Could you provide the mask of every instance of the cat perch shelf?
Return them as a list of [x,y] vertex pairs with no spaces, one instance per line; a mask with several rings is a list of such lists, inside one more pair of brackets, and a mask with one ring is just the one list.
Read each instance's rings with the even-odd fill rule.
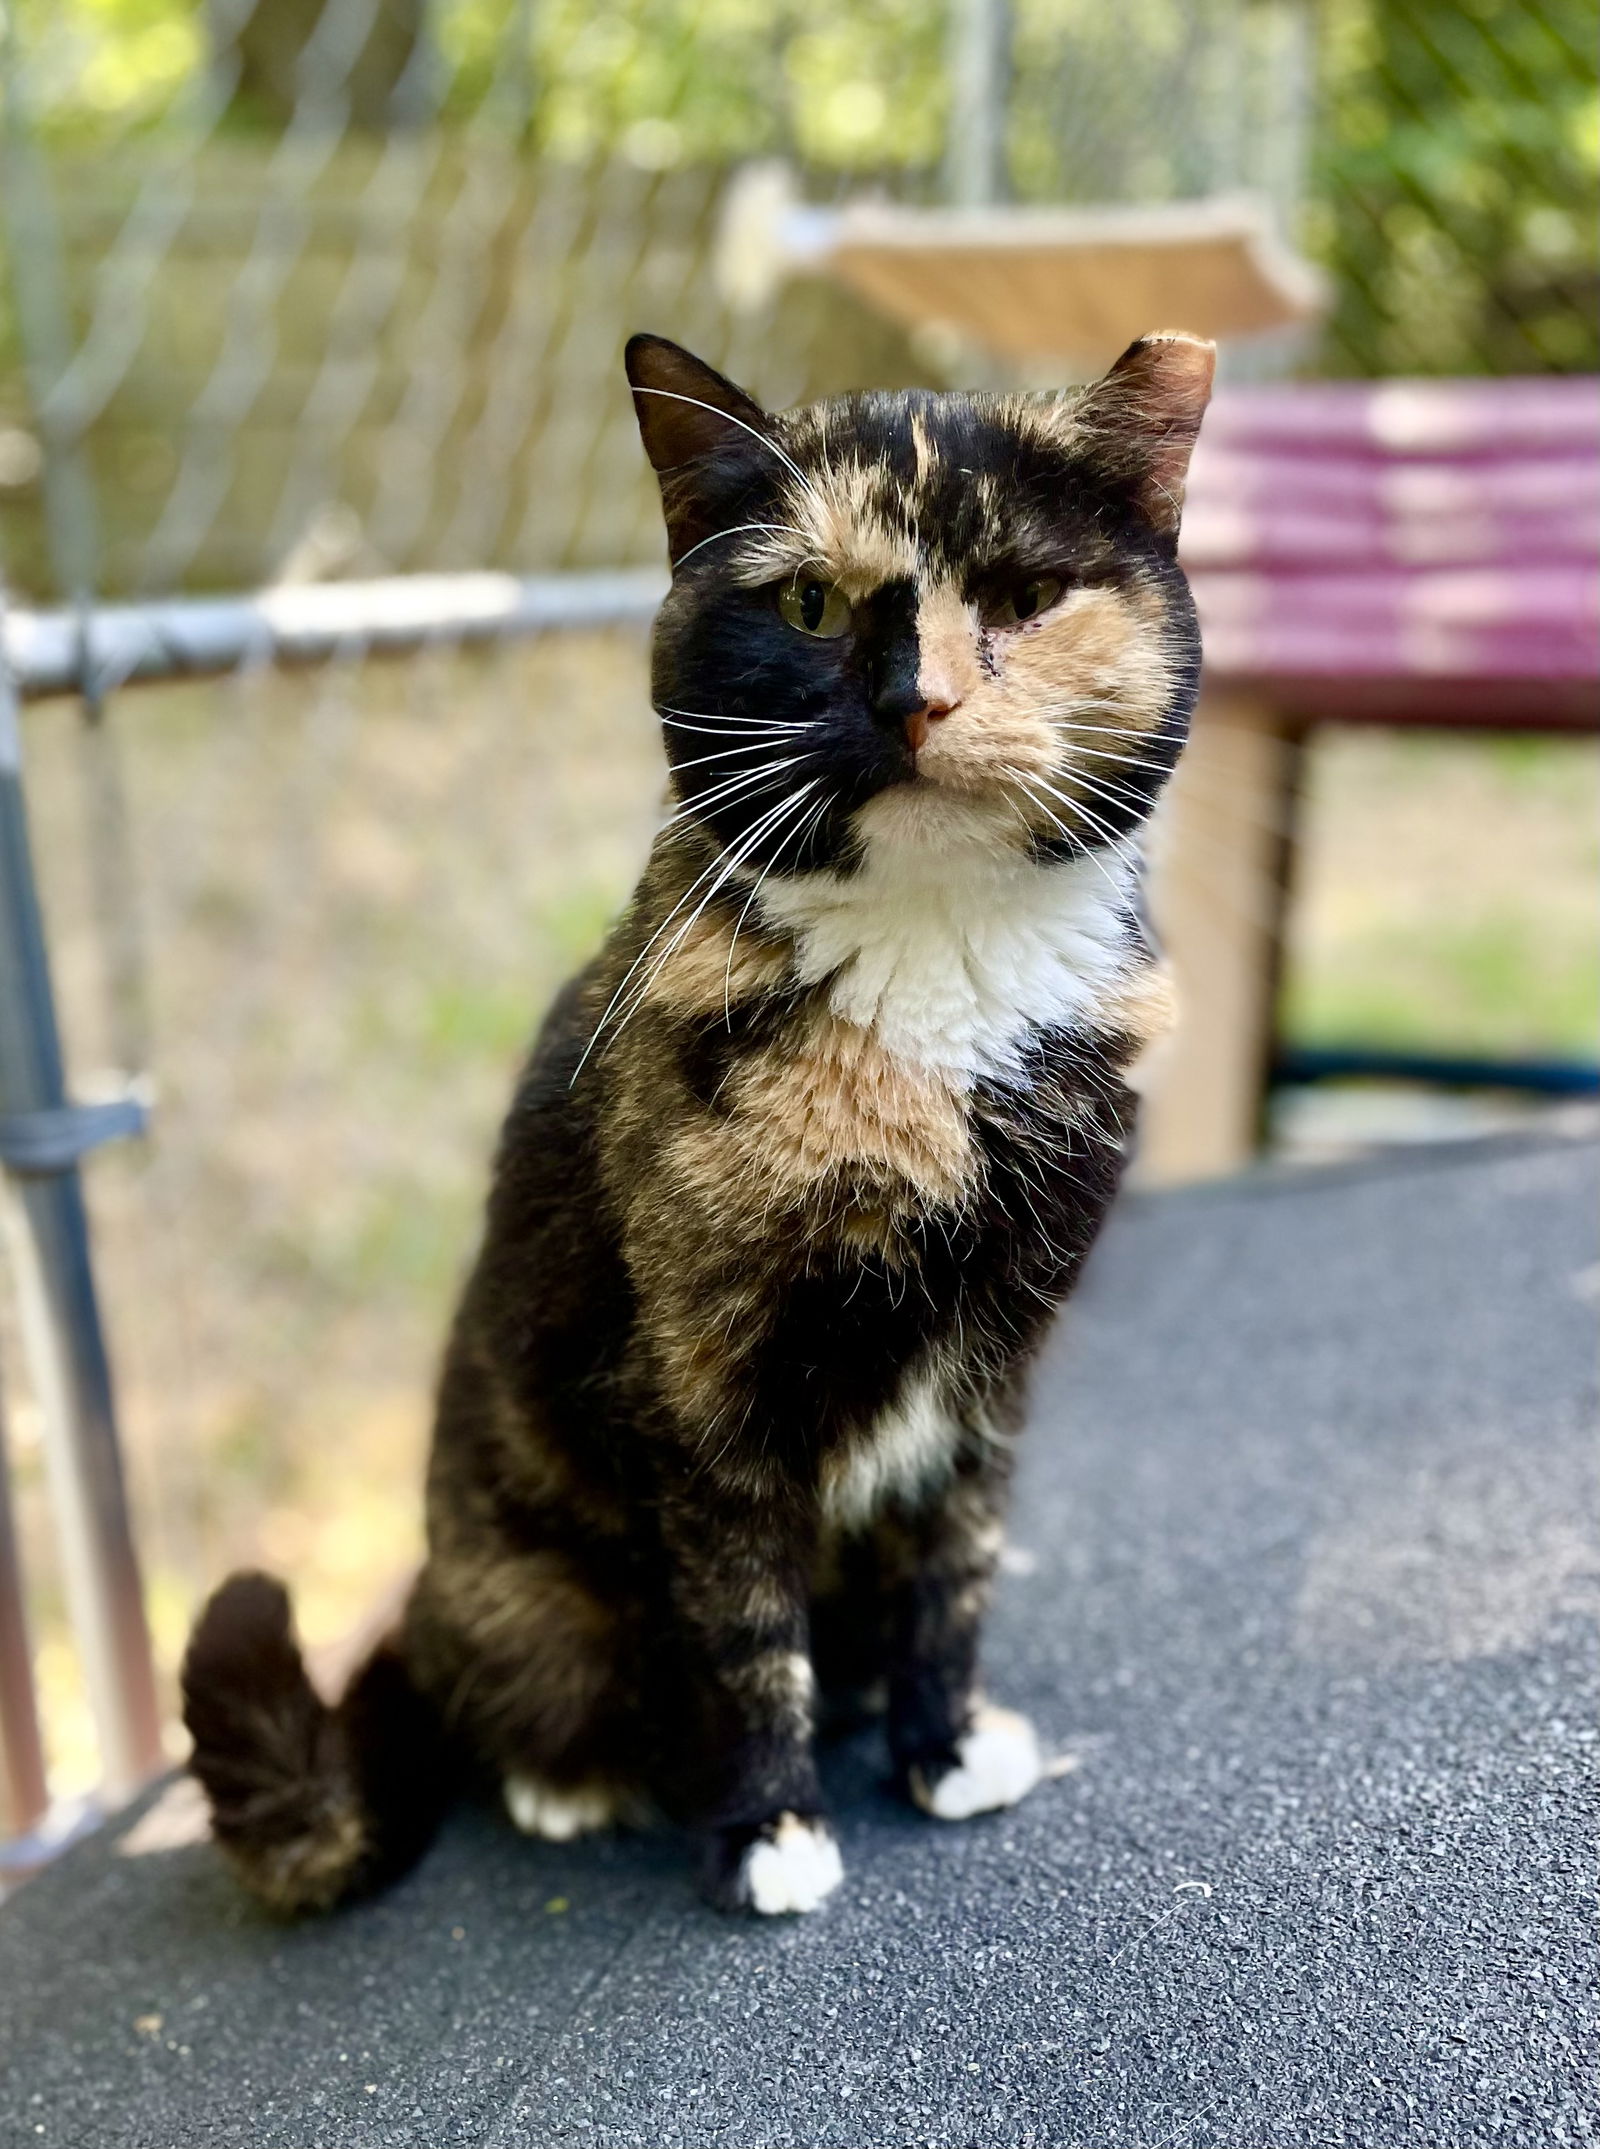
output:
[[1318,316],[1325,292],[1318,272],[1277,238],[1267,206],[1254,196],[1232,195],[1148,206],[923,208],[866,200],[831,209],[802,202],[786,167],[765,163],[747,168],[733,184],[725,204],[718,248],[718,279],[725,296],[741,309],[759,307],[791,274],[829,275],[893,319],[923,329],[938,326],[1012,360],[1082,359],[1099,365],[1151,328],[1178,327],[1219,340],[1292,328]]

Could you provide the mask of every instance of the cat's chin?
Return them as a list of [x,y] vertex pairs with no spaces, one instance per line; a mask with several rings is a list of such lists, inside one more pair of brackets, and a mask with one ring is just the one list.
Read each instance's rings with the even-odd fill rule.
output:
[[1027,837],[1015,809],[999,794],[958,789],[933,777],[921,774],[880,791],[855,816],[855,830],[865,845],[895,850],[975,851],[990,854],[1014,853],[1023,846]]

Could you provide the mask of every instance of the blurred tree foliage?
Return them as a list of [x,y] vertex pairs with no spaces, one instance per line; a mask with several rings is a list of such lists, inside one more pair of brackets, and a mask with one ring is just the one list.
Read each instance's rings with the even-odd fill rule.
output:
[[1336,369],[1361,374],[1600,370],[1600,268],[1595,207],[1600,178],[1600,109],[1593,0],[1329,0],[1324,12],[1317,143],[1307,241],[1332,272],[1337,295],[1325,359]]
[[[497,120],[543,151],[578,159],[618,146],[642,165],[725,161],[773,150],[844,168],[933,165],[942,153],[945,111],[943,10],[920,0],[664,0],[432,0],[425,9],[436,60],[422,102],[447,121]],[[100,0],[11,0],[10,19],[29,64],[31,98],[38,123],[52,134],[80,137],[156,124],[184,97],[203,96],[208,57],[245,44],[271,92],[235,98],[228,119],[237,127],[283,124],[283,93],[317,17],[320,65],[341,64],[340,17],[355,26],[363,54],[386,19],[409,56],[418,0],[254,0]],[[418,116],[417,69],[397,111],[402,123]]]
[[[1332,272],[1338,297],[1321,364],[1348,373],[1570,370],[1600,367],[1599,274],[1593,206],[1600,173],[1600,121],[1591,0],[1319,0],[1315,148],[1302,237]],[[781,152],[820,172],[900,174],[900,186],[926,184],[937,171],[945,133],[944,8],[920,0],[606,0],[327,0],[365,29],[362,62],[389,39],[375,82],[352,83],[355,123],[381,124],[387,80],[404,82],[388,108],[399,124],[430,117],[498,126],[546,153],[578,160],[613,147],[645,169]],[[246,67],[222,118],[231,127],[281,126],[317,0],[260,0],[247,30],[209,35],[207,0],[11,0],[11,20],[29,59],[33,109],[49,132],[89,140],[155,123],[178,102],[225,103],[207,55],[241,49]],[[1078,15],[1091,42],[1103,42],[1111,12],[1082,0],[1017,0],[1019,90],[1012,170],[1025,191],[1072,185],[1075,137],[1052,159],[1040,145],[1039,70],[1046,45],[1070,46]],[[1188,35],[1185,0],[1139,0],[1114,12],[1139,38]],[[1182,134],[1182,113],[1162,120],[1163,155]],[[239,16],[241,0],[210,0],[218,24]],[[425,4],[429,46],[416,48]]]

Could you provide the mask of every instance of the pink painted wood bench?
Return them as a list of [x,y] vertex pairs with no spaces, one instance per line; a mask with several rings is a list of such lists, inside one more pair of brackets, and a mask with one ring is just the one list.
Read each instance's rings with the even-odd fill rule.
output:
[[1235,1168],[1255,1150],[1270,1058],[1298,757],[1314,726],[1328,721],[1572,732],[1600,728],[1600,381],[1586,377],[1485,381],[1396,381],[1225,389],[1216,396],[1193,467],[1182,543],[1206,638],[1205,684],[1193,742],[1175,786],[1158,872],[1157,909],[1179,975],[1184,1027],[1152,1077],[1143,1166],[1152,1179],[1194,1178]]

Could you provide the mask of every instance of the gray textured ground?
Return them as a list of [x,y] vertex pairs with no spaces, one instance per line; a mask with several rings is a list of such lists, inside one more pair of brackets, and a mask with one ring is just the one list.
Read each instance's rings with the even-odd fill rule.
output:
[[1096,2149],[1583,2142],[1600,2132],[1589,2077],[1597,1957],[1589,1911],[1599,1570],[1590,1381],[1596,1284],[1595,1155],[1571,1144],[1170,1198],[1124,1209],[1043,1376],[991,1657],[996,1691],[1026,1707],[1079,1766],[1011,1815],[950,1829],[903,1811],[882,1793],[871,1748],[842,1752],[833,1771],[848,1882],[819,1918],[773,1925],[721,1921],[695,1905],[678,1845],[640,1839],[565,1850],[523,1844],[488,1815],[463,1815],[421,1870],[386,1900],[323,1925],[284,1932],[246,1910],[202,1848],[126,1858],[104,1836],[69,1857],[0,1912],[0,2144],[12,2146],[413,2144],[1096,2145]]

